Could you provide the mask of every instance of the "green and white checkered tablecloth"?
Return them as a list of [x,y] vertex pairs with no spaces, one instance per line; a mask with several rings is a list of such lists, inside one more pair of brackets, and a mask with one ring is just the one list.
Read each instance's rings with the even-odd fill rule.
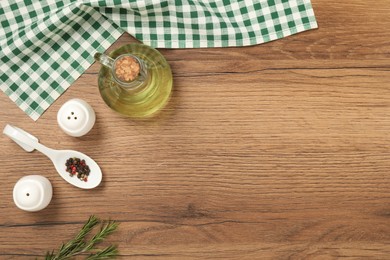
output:
[[317,27],[316,21],[310,0],[175,0],[63,0],[59,1],[49,0],[0,0],[0,87],[3,92],[34,120],[38,119],[49,106],[94,62],[93,55],[97,52],[103,52],[125,31],[144,43],[157,48],[187,48],[241,46],[258,44],[274,40]]

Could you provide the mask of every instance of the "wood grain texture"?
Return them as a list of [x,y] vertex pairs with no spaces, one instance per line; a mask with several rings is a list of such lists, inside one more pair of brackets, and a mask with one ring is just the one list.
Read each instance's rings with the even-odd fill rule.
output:
[[[312,0],[320,28],[262,45],[240,48],[233,48],[160,50],[171,65],[174,77],[174,91],[168,106],[154,118],[146,120],[131,120],[118,115],[105,106],[98,93],[97,76],[99,65],[95,64],[74,83],[37,122],[33,122],[4,95],[0,94],[0,128],[9,122],[34,134],[47,146],[60,149],[78,149],[94,158],[102,167],[104,178],[101,187],[90,191],[79,190],[62,181],[46,157],[36,152],[27,154],[5,136],[1,136],[0,166],[0,259],[29,259],[42,256],[46,250],[54,249],[73,236],[90,214],[119,221],[121,227],[108,241],[118,244],[122,259],[389,259],[390,249],[390,8],[388,0],[368,1],[358,0],[338,1]],[[38,213],[28,213],[18,210],[12,201],[12,189],[17,180],[24,175],[33,173],[47,176],[54,186],[54,197],[49,207]],[[63,133],[56,124],[56,112],[65,101],[80,96],[94,107],[97,115],[96,125],[89,134],[81,138],[72,138]],[[136,40],[125,34],[109,50]]]

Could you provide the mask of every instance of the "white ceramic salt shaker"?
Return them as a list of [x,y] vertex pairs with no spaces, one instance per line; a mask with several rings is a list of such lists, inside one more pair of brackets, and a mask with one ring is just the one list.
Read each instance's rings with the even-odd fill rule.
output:
[[68,101],[62,105],[57,114],[57,121],[61,129],[66,133],[71,136],[80,137],[86,134],[91,130],[94,125],[96,118],[95,113],[92,107],[88,103],[81,99],[76,98]]
[[43,209],[48,206],[52,198],[53,191],[52,186],[49,180],[43,176],[37,175],[29,175],[21,178],[15,185],[13,191],[13,198],[16,205],[19,208],[26,211],[38,211]]

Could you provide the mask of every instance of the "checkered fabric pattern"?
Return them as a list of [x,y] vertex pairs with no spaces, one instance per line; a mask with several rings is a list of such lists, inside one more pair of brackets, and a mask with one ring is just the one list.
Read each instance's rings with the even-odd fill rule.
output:
[[316,21],[310,0],[157,0],[63,0],[59,1],[49,0],[36,1],[30,0],[1,0],[0,8],[0,87],[3,92],[34,120],[38,119],[49,106],[94,62],[93,55],[97,52],[103,52],[125,31],[144,43],[156,48],[188,48],[242,46],[258,44],[274,40],[317,27]]

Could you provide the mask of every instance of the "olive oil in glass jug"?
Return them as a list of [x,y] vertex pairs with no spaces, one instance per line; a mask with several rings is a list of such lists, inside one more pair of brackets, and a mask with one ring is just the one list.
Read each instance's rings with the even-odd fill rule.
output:
[[158,111],[165,106],[169,99],[172,89],[172,75],[170,67],[165,58],[156,50],[146,45],[136,43],[132,43],[121,47],[107,55],[100,53],[95,53],[95,60],[99,62],[103,65],[99,73],[98,80],[99,91],[104,101],[109,107],[123,115],[136,118],[140,118],[152,116]]

